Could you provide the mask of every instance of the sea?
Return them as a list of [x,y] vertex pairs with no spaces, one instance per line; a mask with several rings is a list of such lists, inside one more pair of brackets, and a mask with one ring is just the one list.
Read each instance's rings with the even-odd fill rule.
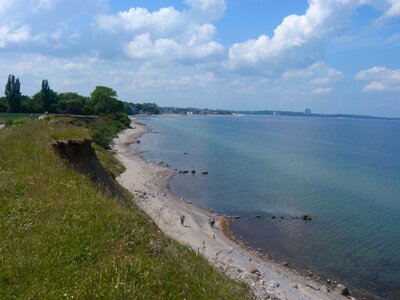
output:
[[[400,299],[400,121],[249,115],[241,115],[233,117],[213,116],[163,116],[145,117],[138,120],[151,128],[151,132],[141,138],[140,148],[145,159],[158,163],[162,161],[179,170],[196,170],[196,174],[177,174],[170,180],[170,188],[173,193],[207,210],[214,210],[217,214],[241,217],[230,224],[233,234],[247,245],[268,255],[271,259],[288,262],[295,269],[313,273],[318,276],[343,283],[353,289],[391,299]],[[311,216],[312,221],[305,221],[300,218],[305,214]]]

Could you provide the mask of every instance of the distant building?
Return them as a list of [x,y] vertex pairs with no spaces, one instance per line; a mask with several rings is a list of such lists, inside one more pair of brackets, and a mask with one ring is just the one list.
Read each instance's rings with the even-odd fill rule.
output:
[[305,112],[306,117],[307,115],[311,115],[311,109],[307,108],[306,107]]

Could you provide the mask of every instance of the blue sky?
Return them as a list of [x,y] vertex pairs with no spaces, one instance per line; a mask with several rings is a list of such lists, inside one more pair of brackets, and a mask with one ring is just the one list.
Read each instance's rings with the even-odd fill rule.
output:
[[31,95],[39,91],[41,79],[48,79],[51,87],[58,92],[75,91],[88,96],[97,84],[110,86],[118,92],[120,99],[132,102],[153,101],[163,106],[188,106],[247,110],[262,109],[300,111],[309,106],[314,112],[329,113],[351,113],[400,117],[400,0],[181,0],[165,1],[145,0],[0,0],[0,76],[5,82],[9,73],[21,78],[23,93]]

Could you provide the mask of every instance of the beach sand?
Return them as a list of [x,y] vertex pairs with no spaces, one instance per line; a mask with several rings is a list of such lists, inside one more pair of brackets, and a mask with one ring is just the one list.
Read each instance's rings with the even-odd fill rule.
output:
[[[169,179],[175,174],[174,170],[149,162],[141,158],[138,151],[129,147],[142,135],[149,131],[147,127],[133,122],[132,128],[124,131],[115,139],[113,148],[116,152],[117,158],[125,165],[126,170],[117,180],[134,195],[133,201],[146,212],[164,233],[203,256],[217,269],[233,279],[246,282],[255,295],[257,299],[266,299],[270,296],[282,299],[336,299],[345,298],[334,291],[326,292],[321,291],[321,284],[301,276],[279,264],[264,260],[227,238],[221,229],[221,218],[199,208],[173,195],[169,190]],[[208,221],[213,216],[216,220],[215,228],[211,228]],[[180,215],[185,215],[184,227],[180,222]]]

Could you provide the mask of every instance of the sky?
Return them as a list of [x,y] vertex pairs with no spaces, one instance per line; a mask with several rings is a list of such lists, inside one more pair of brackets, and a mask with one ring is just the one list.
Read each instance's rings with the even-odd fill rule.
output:
[[157,0],[0,0],[0,78],[5,84],[9,73],[19,77],[23,94],[32,95],[40,90],[41,79],[48,79],[51,88],[58,92],[76,92],[88,96],[97,85],[107,86],[116,90],[120,99],[129,102],[154,102],[161,106],[171,106],[247,110],[281,110],[302,111],[308,107],[315,113],[346,113],[400,117],[400,0]]

